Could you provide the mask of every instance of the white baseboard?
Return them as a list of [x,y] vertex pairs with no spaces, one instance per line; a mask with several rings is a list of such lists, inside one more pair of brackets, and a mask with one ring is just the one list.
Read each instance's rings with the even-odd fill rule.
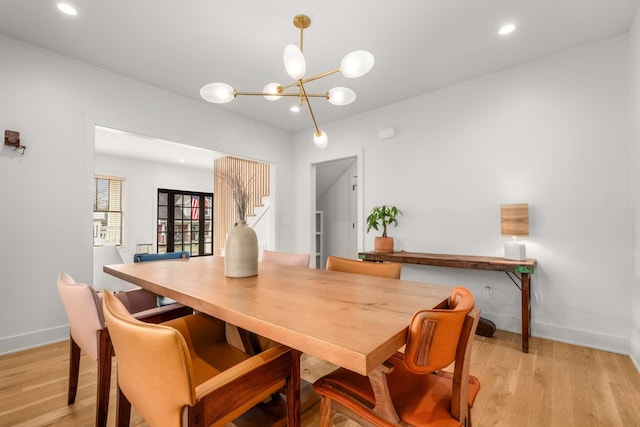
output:
[[622,337],[599,333],[591,331],[572,329],[534,322],[533,327],[535,332],[535,336],[576,345],[628,355],[630,355],[630,341],[628,337]]
[[[629,355],[640,372],[640,362],[634,355],[640,355],[640,345],[633,345],[628,338],[619,337],[582,330],[571,329],[542,323],[534,322],[532,326],[532,336],[603,350]],[[69,329],[68,325],[52,328],[4,338],[0,338],[0,356],[65,340],[69,338]],[[504,330],[520,334],[521,323],[520,319],[496,315],[491,313],[482,313],[483,316],[495,322],[498,329]]]
[[69,339],[69,325],[64,325],[53,328],[7,337],[0,338],[0,355],[4,355],[61,341]]
[[630,355],[631,359],[635,365],[639,372],[640,372],[640,343],[636,341],[632,340],[631,341],[631,350]]
[[[562,326],[552,325],[534,321],[531,326],[532,336],[573,344],[585,347],[608,351],[627,355],[631,355],[631,344],[629,338],[609,335],[591,331],[567,328]],[[521,319],[512,317],[501,316],[486,312],[482,312],[481,316],[485,317],[496,323],[497,330],[498,329],[516,333],[521,333]]]

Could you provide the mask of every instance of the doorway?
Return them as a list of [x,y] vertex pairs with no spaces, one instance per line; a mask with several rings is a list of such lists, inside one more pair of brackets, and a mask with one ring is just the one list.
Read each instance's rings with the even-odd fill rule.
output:
[[[122,240],[116,245],[93,246],[93,283],[96,288],[117,291],[130,288],[129,284],[104,273],[101,267],[106,264],[115,264],[132,261],[138,247],[145,246],[153,253],[164,250],[167,240],[158,242],[158,237],[163,235],[158,231],[158,189],[178,189],[196,193],[209,194],[213,193],[213,160],[225,154],[200,148],[172,142],[113,127],[94,125],[94,146],[93,171],[95,175],[118,177],[122,180],[121,189]],[[195,214],[201,219],[200,212],[193,212],[191,199],[188,199],[189,207],[183,206],[184,215],[191,221],[184,224],[192,234],[184,233],[178,240],[182,242],[200,240],[201,224],[190,218]],[[195,247],[189,246],[190,252],[194,251]],[[207,223],[202,225],[206,229]]]
[[326,259],[330,255],[353,259],[357,258],[357,212],[358,190],[357,157],[350,157],[316,164],[316,212],[314,225],[316,238],[315,246],[316,250],[316,268],[324,269],[326,265]]

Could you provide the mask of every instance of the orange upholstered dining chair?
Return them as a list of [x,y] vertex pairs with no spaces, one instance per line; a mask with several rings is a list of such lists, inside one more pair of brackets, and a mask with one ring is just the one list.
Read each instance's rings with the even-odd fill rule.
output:
[[[314,390],[321,396],[320,427],[331,426],[332,411],[340,412],[352,418],[364,426],[415,426],[428,427],[471,426],[470,409],[480,387],[478,379],[469,375],[471,344],[481,311],[474,307],[474,296],[466,289],[457,286],[449,299],[447,307],[416,312],[411,321],[404,353],[397,352],[382,365],[383,376],[369,378],[341,368],[317,380],[314,384]],[[439,371],[455,362],[453,373]]]
[[368,262],[357,260],[347,259],[334,256],[327,257],[326,271],[338,271],[359,274],[399,279],[401,274],[401,268],[402,264],[391,262],[378,263],[374,262]]
[[[107,419],[113,351],[108,331],[105,326],[102,307],[102,300],[103,294],[96,292],[90,285],[78,283],[67,273],[61,272],[57,279],[57,287],[66,312],[70,327],[70,346],[69,367],[68,400],[69,406],[75,402],[79,376],[80,357],[82,352],[97,362],[98,368],[96,406],[96,420],[95,425],[101,427],[106,425]],[[143,289],[136,289],[129,291],[115,293],[116,297],[121,300],[125,307],[138,318],[150,322],[160,322],[189,314],[194,310],[179,304],[175,304],[157,308],[156,301],[156,295]]]
[[111,335],[118,364],[118,407],[116,425],[120,427],[128,426],[132,404],[151,427],[162,427],[226,425],[281,388],[286,387],[287,403],[287,423],[292,426],[297,409],[297,402],[292,383],[294,371],[299,366],[294,361],[292,351],[284,346],[276,346],[252,357],[226,342],[224,321],[199,313],[157,325],[141,322],[133,318],[119,300],[111,295],[105,295],[104,302],[105,319]]
[[310,258],[310,254],[306,253],[289,253],[266,250],[264,250],[262,256],[261,262],[277,264],[284,265],[304,267],[309,267]]

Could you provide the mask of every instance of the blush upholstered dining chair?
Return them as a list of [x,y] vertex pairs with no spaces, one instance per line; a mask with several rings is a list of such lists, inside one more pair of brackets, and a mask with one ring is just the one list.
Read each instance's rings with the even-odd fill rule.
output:
[[292,426],[299,403],[291,379],[300,365],[294,362],[292,351],[284,346],[273,347],[257,355],[250,356],[227,343],[225,336],[225,322],[200,313],[156,325],[141,322],[133,318],[119,300],[111,295],[104,295],[104,309],[105,319],[109,329],[118,363],[118,407],[116,425],[120,427],[128,426],[132,405],[151,427],[195,426],[226,425],[278,390],[285,387],[287,398],[287,423]]
[[[381,374],[368,377],[340,368],[314,382],[314,389],[321,396],[320,427],[328,427],[331,423],[332,410],[343,413],[365,426],[415,426],[428,427],[471,426],[470,409],[480,387],[478,379],[469,375],[471,344],[481,311],[474,307],[474,296],[466,289],[457,286],[450,297],[446,307],[420,311],[414,314],[410,325],[404,354],[398,352],[383,364]],[[453,373],[440,371],[454,362]]]
[[368,262],[357,260],[347,259],[334,256],[327,257],[326,271],[337,271],[382,277],[398,279],[400,278],[402,264],[391,262],[378,263],[374,262]]
[[310,258],[310,254],[306,253],[289,253],[266,250],[264,250],[262,256],[261,262],[277,264],[284,265],[304,267],[309,267]]
[[[80,359],[81,351],[97,362],[98,371],[96,405],[96,426],[105,426],[107,419],[113,351],[108,331],[105,326],[102,307],[102,301],[103,294],[96,292],[90,285],[78,283],[67,273],[61,272],[57,279],[57,287],[66,312],[70,327],[70,347],[69,366],[68,405],[74,404],[78,385]],[[145,321],[157,323],[192,313],[191,309],[180,304],[161,307],[156,306],[156,295],[143,289],[136,289],[129,291],[119,292],[114,295],[121,300],[127,309],[137,317]]]
[[[309,267],[310,257],[310,253],[289,253],[267,250],[263,250],[261,262],[275,264],[302,267]],[[277,344],[276,342],[267,338],[244,331],[239,331],[240,334],[243,340],[248,340],[248,345],[250,345],[254,352],[271,347]]]

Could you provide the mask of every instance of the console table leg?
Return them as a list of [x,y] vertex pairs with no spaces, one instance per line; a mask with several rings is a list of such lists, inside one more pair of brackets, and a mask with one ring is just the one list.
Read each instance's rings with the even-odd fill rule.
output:
[[530,273],[524,273],[521,275],[522,283],[521,295],[522,303],[522,351],[528,354],[529,348],[530,326],[531,315],[530,296]]

